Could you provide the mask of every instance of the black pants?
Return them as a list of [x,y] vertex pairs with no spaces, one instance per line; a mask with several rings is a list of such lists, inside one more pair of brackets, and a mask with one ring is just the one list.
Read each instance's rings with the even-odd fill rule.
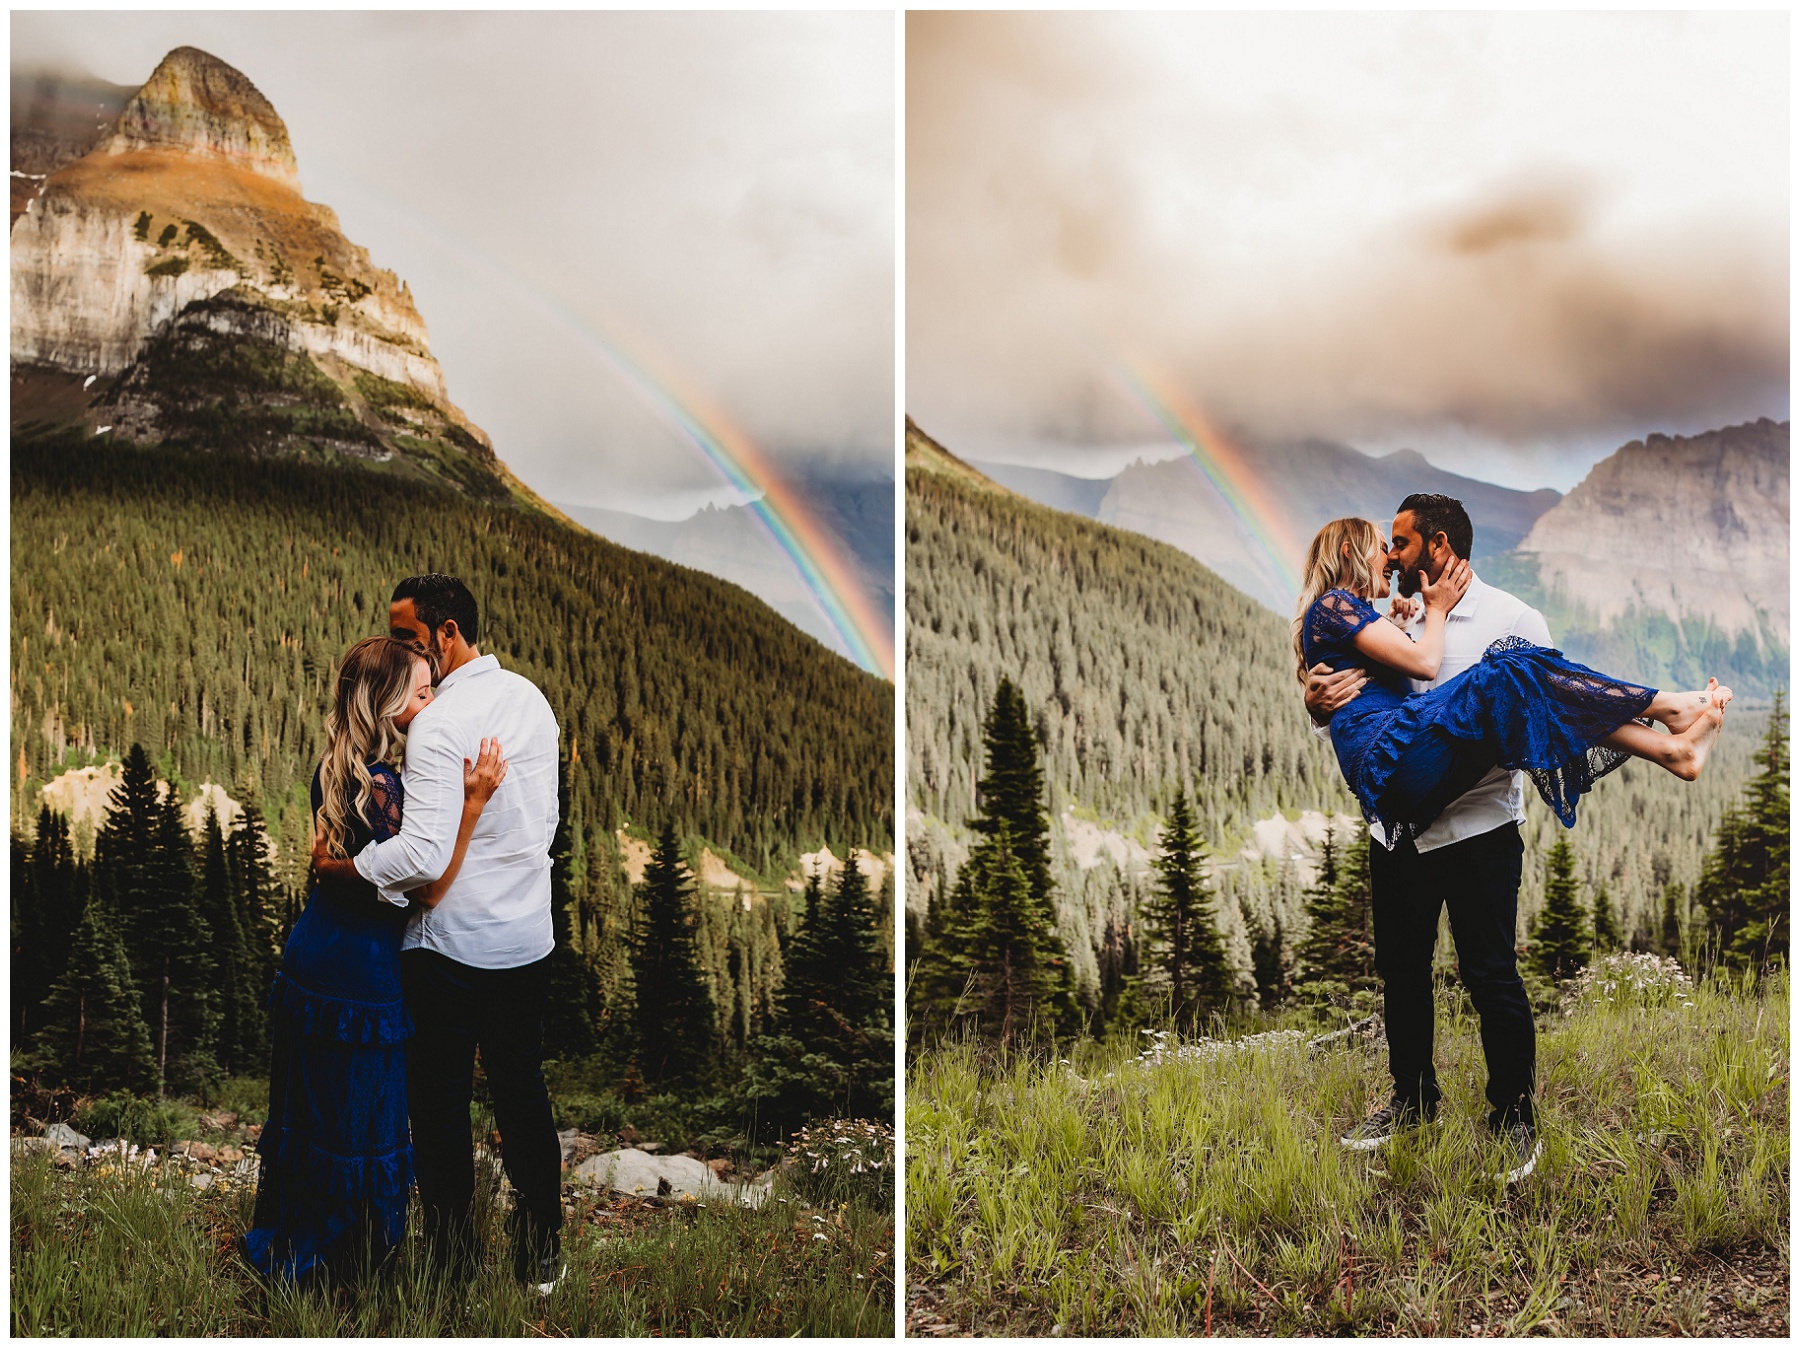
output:
[[1383,980],[1384,1012],[1396,1103],[1433,1113],[1441,1095],[1433,1066],[1434,1003],[1431,967],[1441,908],[1447,904],[1461,979],[1477,1012],[1488,1075],[1489,1127],[1498,1130],[1519,1119],[1535,1123],[1532,1100],[1535,1078],[1535,1032],[1530,1004],[1516,967],[1515,928],[1523,848],[1517,825],[1510,825],[1421,854],[1407,838],[1390,851],[1372,841],[1370,859],[1376,966]]
[[543,1024],[549,989],[550,958],[510,969],[477,969],[428,950],[409,950],[401,955],[402,990],[417,1032],[408,1045],[408,1096],[423,1228],[439,1263],[464,1266],[473,1260],[474,1158],[471,1129],[474,1060],[479,1047],[502,1143],[503,1163],[514,1192],[517,1250],[556,1251],[561,1223],[561,1149],[541,1068]]

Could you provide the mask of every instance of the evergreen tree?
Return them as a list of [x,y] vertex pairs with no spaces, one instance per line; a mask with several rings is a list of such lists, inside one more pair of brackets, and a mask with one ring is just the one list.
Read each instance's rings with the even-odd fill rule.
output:
[[1165,994],[1172,1022],[1178,1028],[1191,1033],[1202,1017],[1228,1004],[1234,981],[1210,904],[1206,901],[1200,869],[1204,854],[1185,791],[1178,791],[1161,836],[1160,852],[1152,864],[1161,881],[1145,908],[1156,965],[1155,994]]
[[637,1064],[646,1083],[668,1086],[697,1086],[707,1082],[714,1059],[715,1007],[700,960],[695,937],[692,875],[685,866],[673,825],[666,824],[639,887],[640,914],[634,949],[638,1039],[643,1049]]
[[891,1118],[894,1100],[892,1007],[893,975],[882,945],[876,902],[853,852],[848,853],[829,905],[823,910],[818,948],[822,1017],[820,1045],[836,1065],[840,1084],[834,1091],[834,1108],[846,1117]]
[[217,1016],[211,934],[199,912],[199,896],[193,856],[173,789],[159,800],[154,772],[141,745],[134,745],[124,761],[121,784],[111,793],[109,814],[96,839],[96,863],[102,891],[118,915],[145,1022],[155,1047],[160,1093],[172,1084],[183,1089],[201,1084],[213,1073]]
[[1679,960],[1684,958],[1684,938],[1683,931],[1686,902],[1686,888],[1678,882],[1671,881],[1664,885],[1658,948],[1665,957]]
[[267,988],[259,988],[240,920],[240,904],[225,837],[215,810],[207,810],[199,847],[199,913],[211,936],[211,951],[214,971],[212,985],[219,1017],[215,1055],[226,1074],[258,1073],[266,1069],[266,1061],[255,1051],[263,1036],[258,1032]]
[[[945,902],[927,915],[925,947],[912,978],[919,1033],[967,1025],[1007,1043],[1041,1032],[1072,1032],[1076,1025],[1072,969],[1058,932],[1049,866],[1048,826],[1036,743],[1022,696],[1004,676],[983,729],[987,772],[978,785],[979,817],[969,822],[979,837]],[[1014,840],[1024,831],[1022,849]]]
[[989,715],[982,728],[987,771],[978,785],[978,817],[968,822],[972,829],[991,838],[1003,828],[1012,835],[1011,852],[1033,896],[1040,896],[1053,921],[1054,911],[1049,904],[1052,887],[1048,820],[1043,801],[1043,782],[1037,745],[1023,696],[1008,677],[1001,677]]
[[1294,999],[1317,1010],[1359,1016],[1373,1010],[1376,999],[1371,884],[1369,876],[1369,835],[1365,829],[1355,829],[1347,846],[1339,850],[1334,830],[1328,828],[1319,874],[1304,896],[1308,925],[1297,954]]
[[1744,799],[1721,819],[1712,850],[1705,861],[1695,891],[1696,904],[1705,914],[1710,952],[1723,963],[1739,967],[1785,963],[1789,946],[1789,760],[1784,690],[1777,690],[1762,744],[1753,759],[1762,770],[1745,785]]
[[1544,905],[1533,927],[1529,958],[1533,967],[1545,978],[1555,981],[1571,977],[1588,964],[1593,943],[1587,915],[1579,898],[1579,885],[1574,876],[1574,854],[1566,837],[1557,840],[1548,857]]
[[1594,951],[1597,956],[1619,950],[1623,943],[1616,913],[1606,884],[1603,880],[1595,890],[1593,923],[1594,935]]
[[14,1041],[21,1042],[37,1029],[37,1012],[64,967],[87,899],[88,872],[75,855],[67,817],[44,806],[38,815],[36,834],[29,842],[13,835],[12,949],[12,996]]
[[967,1028],[1008,1046],[1070,1027],[1073,1019],[1072,983],[1061,942],[1031,890],[1024,868],[1013,854],[1011,832],[1002,824],[975,846],[960,872],[948,906],[942,937],[935,950],[928,952],[920,998],[921,1028]]
[[559,815],[551,851],[551,904],[554,946],[551,957],[549,998],[544,1025],[545,1054],[559,1058],[583,1058],[593,1053],[598,1047],[592,1018],[593,974],[576,942],[580,903],[578,863],[573,853],[579,825],[571,818],[571,779],[577,760],[574,754],[564,754],[559,765]]
[[1259,929],[1252,944],[1253,974],[1256,982],[1259,1008],[1265,1011],[1277,1009],[1286,1001],[1292,989],[1292,969],[1287,937],[1281,918],[1277,913],[1268,929]]
[[254,1014],[240,1014],[235,1055],[244,1070],[258,1075],[265,1071],[271,1049],[266,1003],[280,960],[285,937],[281,922],[285,896],[277,879],[262,814],[254,803],[247,803],[227,840],[227,853],[243,948],[243,963],[240,981],[245,1000],[239,1006],[254,1008]]
[[62,1083],[83,1091],[120,1090],[144,1092],[157,1083],[158,1075],[150,1037],[143,1020],[117,916],[102,899],[87,904],[64,971],[53,986],[44,1008],[43,1024],[32,1045],[31,1065]]
[[808,878],[803,919],[788,944],[777,1017],[769,1032],[755,1037],[742,1088],[760,1127],[779,1138],[808,1122],[830,1115],[889,1118],[893,1109],[893,1032],[891,1024],[892,975],[879,941],[878,921],[865,878],[851,853],[845,863],[834,892],[827,896],[818,872]]

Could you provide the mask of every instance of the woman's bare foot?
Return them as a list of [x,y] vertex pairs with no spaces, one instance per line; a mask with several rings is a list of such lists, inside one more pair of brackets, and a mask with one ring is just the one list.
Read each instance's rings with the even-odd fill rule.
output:
[[1725,705],[1732,699],[1731,689],[1718,687],[1715,679],[1709,686],[1707,705],[1684,733],[1669,737],[1677,742],[1671,745],[1670,760],[1664,765],[1675,775],[1689,782],[1698,778],[1722,729]]
[[1668,727],[1671,733],[1677,735],[1684,733],[1704,714],[1718,685],[1717,678],[1712,678],[1704,690],[1659,694],[1645,713]]

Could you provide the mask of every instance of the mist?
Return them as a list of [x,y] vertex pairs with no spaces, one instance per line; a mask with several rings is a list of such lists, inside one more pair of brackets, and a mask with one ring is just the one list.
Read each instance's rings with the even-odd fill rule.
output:
[[1249,442],[1324,435],[1377,452],[1412,446],[1454,471],[1519,486],[1571,486],[1590,463],[1645,431],[1691,432],[1765,415],[1788,415],[1787,19],[1785,15],[1134,15],[911,14],[907,32],[907,399],[909,412],[946,443],[1101,444],[1142,440],[1156,429],[1109,373],[1118,364],[1153,370]]

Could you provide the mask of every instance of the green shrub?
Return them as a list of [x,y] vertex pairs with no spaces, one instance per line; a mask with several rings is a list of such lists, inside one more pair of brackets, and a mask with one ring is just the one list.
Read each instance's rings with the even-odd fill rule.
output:
[[188,258],[181,255],[176,255],[145,266],[145,274],[151,276],[178,276],[186,272],[189,266]]
[[203,1102],[210,1110],[235,1113],[241,1123],[257,1123],[266,1119],[269,1108],[269,1084],[267,1078],[235,1076],[226,1079],[210,1092]]
[[199,1129],[197,1113],[192,1106],[183,1101],[137,1097],[122,1091],[98,1098],[75,1112],[74,1128],[94,1139],[120,1138],[146,1146],[159,1145],[197,1136]]

